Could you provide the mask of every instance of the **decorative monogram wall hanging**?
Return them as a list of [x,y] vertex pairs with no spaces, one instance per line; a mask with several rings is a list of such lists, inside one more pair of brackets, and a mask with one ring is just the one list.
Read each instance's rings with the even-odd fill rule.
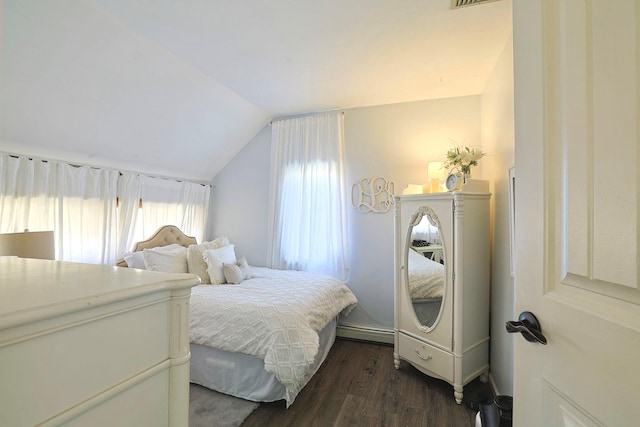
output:
[[390,210],[393,204],[393,200],[395,189],[395,184],[382,177],[371,178],[363,178],[352,186],[351,199],[353,207],[364,213],[369,212],[385,213]]

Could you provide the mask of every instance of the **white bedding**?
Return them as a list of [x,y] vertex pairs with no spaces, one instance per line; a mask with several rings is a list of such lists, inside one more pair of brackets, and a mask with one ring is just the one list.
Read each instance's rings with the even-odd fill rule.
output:
[[409,248],[408,253],[409,291],[412,300],[443,297],[445,272],[444,271],[444,265],[431,260],[423,255]]
[[273,374],[285,386],[287,406],[291,404],[304,384],[305,375],[312,366],[319,347],[318,332],[339,313],[347,314],[357,303],[356,297],[343,282],[333,278],[320,276],[308,273],[251,267],[251,272],[255,277],[236,285],[201,285],[193,288],[190,301],[190,342],[229,351],[249,354],[264,359],[265,370]]
[[[244,399],[259,402],[272,402],[286,399],[286,389],[282,383],[278,381],[274,374],[266,372],[264,368],[264,360],[258,357],[241,353],[230,352],[206,346],[190,343],[191,358],[190,363],[190,381],[216,391]],[[335,340],[336,334],[337,318],[333,318],[319,334],[320,340],[320,347],[312,367],[306,374],[305,385],[317,371],[326,358]]]

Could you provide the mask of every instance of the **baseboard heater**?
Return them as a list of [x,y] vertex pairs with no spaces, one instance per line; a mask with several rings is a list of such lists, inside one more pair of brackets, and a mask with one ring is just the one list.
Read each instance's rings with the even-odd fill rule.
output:
[[338,325],[337,328],[336,333],[338,337],[366,341],[368,341],[392,345],[394,342],[394,331],[390,330],[373,328],[344,325]]

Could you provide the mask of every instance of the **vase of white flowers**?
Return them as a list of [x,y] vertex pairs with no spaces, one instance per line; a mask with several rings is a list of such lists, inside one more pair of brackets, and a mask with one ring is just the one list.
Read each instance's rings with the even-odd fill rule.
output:
[[468,147],[456,147],[447,151],[446,156],[446,161],[444,165],[445,168],[458,168],[464,176],[464,180],[466,183],[470,176],[472,166],[477,166],[478,162],[485,154],[480,149]]

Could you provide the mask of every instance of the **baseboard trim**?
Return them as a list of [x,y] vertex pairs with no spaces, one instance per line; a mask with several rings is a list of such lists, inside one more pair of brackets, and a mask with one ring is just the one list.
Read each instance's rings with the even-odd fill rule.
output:
[[489,383],[493,393],[494,393],[494,396],[496,396],[500,395],[497,385],[490,371],[489,376]]
[[351,326],[347,325],[338,325],[336,331],[337,337],[374,342],[394,345],[394,331],[392,330],[379,329],[375,328]]

